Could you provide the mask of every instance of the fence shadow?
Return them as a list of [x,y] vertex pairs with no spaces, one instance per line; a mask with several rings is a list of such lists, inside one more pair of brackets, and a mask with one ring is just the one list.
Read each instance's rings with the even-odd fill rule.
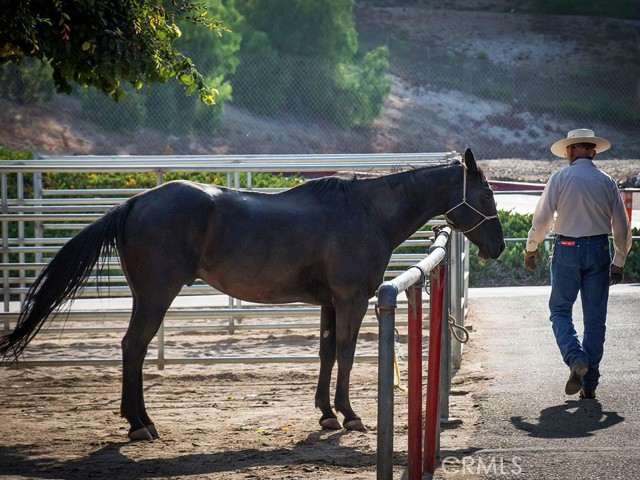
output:
[[[302,473],[303,465],[358,468],[363,467],[369,468],[376,466],[376,452],[364,452],[353,447],[341,445],[339,455],[334,455],[335,449],[330,452],[322,448],[323,442],[340,443],[340,438],[350,433],[340,432],[328,434],[324,432],[312,432],[304,439],[298,442],[290,448],[277,448],[270,450],[260,450],[253,448],[231,451],[187,454],[166,458],[131,458],[120,450],[131,443],[127,442],[110,443],[92,452],[83,458],[64,461],[47,455],[40,445],[33,444],[8,447],[0,447],[0,471],[5,475],[16,475],[49,479],[85,480],[89,478],[117,478],[121,480],[133,480],[141,478],[164,478],[192,476],[199,478],[218,473],[231,472],[257,467],[290,467],[298,462]],[[406,462],[406,455],[402,458],[393,458],[397,462]],[[144,450],[144,443],[140,443],[140,451]]]

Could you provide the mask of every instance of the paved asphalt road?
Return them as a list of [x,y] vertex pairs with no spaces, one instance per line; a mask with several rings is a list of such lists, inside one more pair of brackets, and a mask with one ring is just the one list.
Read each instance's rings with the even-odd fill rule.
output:
[[[625,479],[640,479],[640,329],[640,284],[615,286],[611,288],[604,359],[601,365],[601,382],[597,392],[597,400],[581,400],[576,396],[565,396],[564,389],[569,371],[562,361],[549,324],[547,305],[550,287],[524,287],[473,289],[470,296],[475,341],[481,342],[486,351],[485,366],[489,379],[487,387],[476,399],[481,411],[478,427],[470,443],[472,447],[445,478],[468,478],[466,474],[480,478],[546,479]],[[578,301],[574,310],[574,317],[578,332],[582,331],[582,313]]]

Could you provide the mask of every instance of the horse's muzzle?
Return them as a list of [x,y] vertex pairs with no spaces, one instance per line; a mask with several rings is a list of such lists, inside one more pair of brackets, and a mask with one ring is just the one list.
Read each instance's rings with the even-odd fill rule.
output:
[[505,249],[505,244],[503,241],[496,249],[479,248],[478,255],[481,259],[497,259]]

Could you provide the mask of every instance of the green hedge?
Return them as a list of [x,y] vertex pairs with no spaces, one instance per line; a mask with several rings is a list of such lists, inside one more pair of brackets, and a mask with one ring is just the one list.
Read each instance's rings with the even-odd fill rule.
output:
[[[156,186],[156,173],[115,173],[111,174],[58,173],[43,175],[43,184],[45,188],[54,189],[80,189],[103,188],[151,188]],[[251,183],[253,188],[288,188],[302,183],[304,179],[299,176],[285,176],[280,174],[260,173],[253,173]],[[183,173],[175,172],[166,174],[163,178],[165,182],[178,179],[184,179],[205,184],[226,185],[226,174],[217,172],[191,173]],[[247,174],[240,174],[240,186],[244,188],[247,184]]]
[[32,159],[33,157],[32,153],[28,152],[24,152],[12,150],[2,146],[0,146],[0,160],[21,160]]
[[[483,261],[477,255],[477,248],[473,244],[470,249],[470,272],[469,283],[471,287],[550,285],[550,271],[551,243],[547,242],[539,247],[542,259],[534,273],[523,267],[525,246],[525,240],[517,242],[508,242],[504,251],[498,260]],[[503,226],[505,238],[526,238],[531,224],[532,214],[519,214],[511,212],[499,211],[499,216]],[[625,265],[624,274],[624,282],[640,282],[640,242],[635,241],[633,244]],[[633,229],[634,236],[640,235],[640,230]]]

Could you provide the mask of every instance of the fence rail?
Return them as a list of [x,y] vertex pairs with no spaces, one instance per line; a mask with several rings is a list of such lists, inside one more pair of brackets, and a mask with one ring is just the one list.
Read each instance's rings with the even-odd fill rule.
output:
[[[258,172],[318,174],[349,170],[358,171],[387,171],[402,165],[423,166],[449,162],[460,157],[456,152],[418,154],[322,155],[282,155],[277,157],[266,155],[199,156],[99,156],[48,157],[32,160],[12,160],[0,162],[2,246],[3,310],[0,314],[0,321],[6,333],[16,320],[20,306],[29,287],[48,260],[75,232],[102,215],[111,206],[119,203],[144,189],[47,189],[42,174],[68,172],[87,174],[123,172],[156,173],[156,184],[163,184],[165,172],[226,173],[227,186],[239,188],[241,173],[246,177],[247,188],[251,188],[251,174]],[[165,357],[164,332],[185,330],[228,331],[258,329],[275,330],[287,328],[316,328],[320,323],[300,320],[313,316],[319,319],[319,308],[306,305],[286,305],[266,306],[248,305],[236,299],[227,298],[201,281],[183,289],[179,297],[201,297],[198,306],[172,306],[158,334],[158,356],[147,361],[158,365],[227,362],[231,360],[216,358],[169,358]],[[130,297],[130,292],[116,259],[110,259],[107,265],[110,275],[90,283],[70,311],[56,319],[48,331],[55,334],[62,331],[61,321],[66,331],[93,333],[124,330],[131,311],[120,303],[115,307],[107,305],[96,311],[95,299],[101,296],[115,297]],[[419,247],[420,253],[393,253],[384,278],[393,278],[407,267],[419,261],[435,237],[430,231],[418,231],[402,247]],[[27,357],[28,365],[117,364],[120,360],[111,358],[95,359],[32,360]],[[460,292],[465,291],[469,276],[464,271],[468,246],[459,240],[458,254]],[[465,294],[460,294],[457,315],[463,315],[466,307]],[[235,361],[285,361],[281,358],[262,359],[244,357]],[[27,196],[25,187],[28,176],[32,176],[33,193]],[[296,318],[286,323],[273,320],[284,316]],[[245,318],[268,320],[240,323]],[[374,306],[372,301],[368,314],[374,316]],[[53,237],[62,230],[66,231],[64,237]],[[365,321],[364,326],[374,326],[375,322]],[[16,194],[10,198],[9,185]],[[304,361],[297,357],[292,357],[290,361]],[[306,361],[316,361],[318,357],[309,357]]]

